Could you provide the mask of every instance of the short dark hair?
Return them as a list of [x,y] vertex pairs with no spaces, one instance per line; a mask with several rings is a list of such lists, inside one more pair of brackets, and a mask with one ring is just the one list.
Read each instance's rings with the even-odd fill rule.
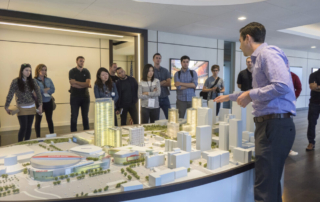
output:
[[116,71],[120,70],[121,69],[123,68],[121,67],[117,67]]
[[159,53],[155,53],[153,56],[153,60],[155,57],[155,56],[159,55],[160,56],[162,55]]
[[[146,64],[143,69],[142,79],[143,81],[147,81],[147,76],[150,68],[153,68],[154,71],[154,69],[153,65],[149,64]],[[154,79],[154,73],[151,79],[152,82]]]
[[212,72],[214,69],[218,69],[219,72],[220,70],[220,69],[219,65],[212,65],[211,70]]
[[182,56],[180,60],[181,62],[185,59],[188,59],[190,62],[190,58],[188,56],[184,55],[185,56]]
[[77,62],[79,59],[86,59],[82,56],[78,56],[76,59]]
[[246,37],[246,35],[250,35],[254,40],[254,42],[259,43],[264,43],[266,34],[266,30],[264,26],[261,24],[257,22],[251,22],[244,27],[240,29],[240,34],[244,41]]

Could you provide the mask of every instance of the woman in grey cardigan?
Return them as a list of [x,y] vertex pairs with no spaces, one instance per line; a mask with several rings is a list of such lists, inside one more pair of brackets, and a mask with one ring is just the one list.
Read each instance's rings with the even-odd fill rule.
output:
[[138,89],[138,98],[141,99],[141,122],[142,124],[149,123],[149,119],[150,119],[150,123],[154,123],[157,120],[159,120],[160,107],[159,106],[159,98],[161,91],[160,82],[159,80],[154,78],[154,67],[150,64],[148,64],[144,66],[143,72],[142,79],[139,84]]

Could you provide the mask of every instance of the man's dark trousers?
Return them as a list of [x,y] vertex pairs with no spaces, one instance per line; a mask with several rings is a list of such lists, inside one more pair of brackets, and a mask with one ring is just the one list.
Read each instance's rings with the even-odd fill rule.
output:
[[260,123],[256,123],[255,138],[255,179],[254,194],[255,202],[282,202],[282,193],[280,180],[281,180],[283,170],[286,159],[292,147],[294,141],[295,135],[295,126],[293,122],[292,118],[285,118],[281,119],[271,119]]

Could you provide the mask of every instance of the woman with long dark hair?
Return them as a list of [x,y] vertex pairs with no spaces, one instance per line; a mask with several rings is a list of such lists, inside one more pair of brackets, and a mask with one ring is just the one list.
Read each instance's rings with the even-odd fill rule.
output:
[[8,109],[14,95],[16,96],[16,100],[17,106],[19,110],[18,115],[17,113],[20,126],[20,129],[18,135],[18,141],[20,142],[25,140],[29,140],[31,135],[31,130],[34,117],[36,113],[35,101],[39,103],[38,112],[40,115],[42,112],[42,99],[39,87],[36,81],[32,77],[31,68],[30,64],[22,64],[19,73],[19,77],[13,80],[12,82],[6,99],[5,108],[8,114],[11,114],[11,110]]
[[[109,72],[106,68],[102,67],[97,71],[96,79],[94,87],[94,90],[95,98],[112,98],[114,102],[114,106],[117,101],[119,97],[116,85],[115,84],[112,80],[110,76]],[[115,124],[117,127],[117,117],[115,113]]]
[[[45,112],[46,118],[48,125],[49,130],[51,134],[54,133],[54,127],[52,119],[53,111],[53,104],[52,95],[55,91],[55,88],[53,83],[51,79],[47,77],[47,69],[46,65],[42,64],[40,64],[36,67],[35,72],[35,77],[34,77],[37,83],[40,88],[40,90],[42,97],[43,108],[43,112]],[[41,137],[40,129],[41,119],[42,121],[42,116],[36,113],[35,129],[37,137],[37,138]]]
[[142,124],[149,123],[149,119],[150,119],[150,123],[154,123],[157,120],[159,120],[160,107],[159,104],[159,98],[161,91],[160,82],[158,79],[154,78],[154,67],[150,64],[148,64],[144,66],[143,72],[142,79],[139,84],[138,89],[138,98],[141,99],[141,122]]

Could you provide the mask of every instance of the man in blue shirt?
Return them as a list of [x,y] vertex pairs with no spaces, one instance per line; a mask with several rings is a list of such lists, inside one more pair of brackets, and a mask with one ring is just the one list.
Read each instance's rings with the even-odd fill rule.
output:
[[255,134],[255,176],[254,197],[256,202],[282,202],[281,179],[285,161],[293,144],[295,136],[295,126],[291,117],[296,114],[296,108],[295,106],[296,100],[287,57],[282,50],[274,46],[268,46],[268,44],[264,43],[266,31],[264,26],[259,23],[253,22],[240,29],[240,48],[243,52],[245,56],[251,56],[253,67],[252,71],[253,89],[244,92],[221,96],[215,99],[216,102],[235,101],[241,106],[245,107],[252,101],[254,120],[256,127]]
[[191,108],[192,106],[192,99],[195,95],[195,88],[197,87],[198,83],[198,78],[197,73],[193,70],[189,70],[189,64],[190,58],[187,56],[182,56],[180,60],[182,66],[181,70],[175,73],[174,78],[175,85],[177,89],[177,100],[176,105],[179,112],[179,118],[184,118],[185,114],[187,108]]
[[160,107],[163,111],[166,118],[167,120],[168,118],[168,109],[172,107],[171,106],[168,96],[170,95],[170,92],[168,88],[171,84],[171,76],[169,72],[166,68],[160,66],[161,61],[161,57],[160,53],[156,53],[153,55],[154,69],[154,78],[155,78],[159,79],[161,87],[161,93],[159,97],[159,105]]

